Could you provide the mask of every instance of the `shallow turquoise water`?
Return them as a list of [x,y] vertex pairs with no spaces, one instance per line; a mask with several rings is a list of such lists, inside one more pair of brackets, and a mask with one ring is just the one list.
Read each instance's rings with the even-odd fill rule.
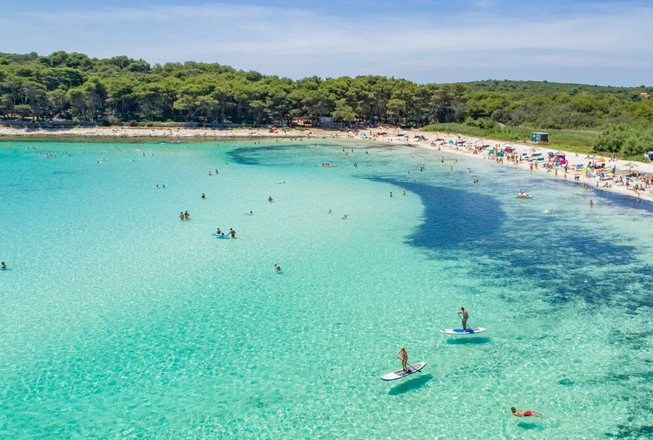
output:
[[[653,283],[653,210],[648,203],[583,190],[572,183],[459,156],[413,148],[354,143],[273,141],[211,144],[146,144],[0,143],[0,257],[12,267],[0,274],[0,438],[207,438],[437,438],[448,439],[545,438],[556,439],[653,437],[651,314]],[[387,384],[378,378],[399,366],[394,354],[404,344],[411,360],[428,362],[422,374]],[[462,305],[470,310],[470,324],[488,328],[488,333],[467,339],[445,338],[437,330],[459,324],[455,313]],[[546,420],[517,419],[509,414],[511,406],[545,412]],[[237,230],[237,240],[217,240],[211,237],[216,228]],[[520,187],[536,195],[522,202],[513,196]],[[190,210],[191,221],[179,221],[178,213]]]

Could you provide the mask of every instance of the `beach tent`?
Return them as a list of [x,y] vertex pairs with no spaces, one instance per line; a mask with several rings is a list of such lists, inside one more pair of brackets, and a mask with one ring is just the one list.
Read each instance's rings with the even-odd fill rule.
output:
[[448,143],[450,144],[454,144],[454,141],[453,140],[449,140]]

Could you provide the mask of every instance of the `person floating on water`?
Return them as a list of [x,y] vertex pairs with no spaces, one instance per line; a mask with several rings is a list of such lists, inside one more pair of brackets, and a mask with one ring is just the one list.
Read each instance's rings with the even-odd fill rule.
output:
[[462,329],[464,333],[466,330],[466,326],[468,318],[468,311],[463,307],[461,307],[461,311],[457,312],[457,314],[461,315],[462,321]]
[[401,358],[402,362],[402,369],[405,373],[408,372],[407,364],[408,358],[408,357],[407,353],[404,347],[400,347],[402,348],[397,352],[396,356]]
[[523,411],[522,410],[518,410],[514,407],[511,407],[511,411],[514,416],[519,417],[529,417],[533,416],[535,417],[544,418],[544,415],[536,411],[531,410],[527,410]]
[[277,272],[281,272],[281,268],[279,264],[275,264],[275,268]]
[[204,199],[206,198],[205,194],[203,193],[202,192],[201,198]]

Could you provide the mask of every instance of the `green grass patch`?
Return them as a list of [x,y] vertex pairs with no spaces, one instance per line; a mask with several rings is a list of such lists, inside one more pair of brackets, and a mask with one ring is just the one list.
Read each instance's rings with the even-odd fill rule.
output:
[[445,124],[434,124],[425,127],[421,130],[429,132],[445,132],[451,134],[457,134],[508,142],[530,143],[531,133],[535,131],[543,131],[549,133],[549,142],[539,144],[542,148],[554,150],[558,149],[586,154],[592,152],[593,145],[600,133],[599,131],[587,130],[556,129],[546,130],[539,130],[526,127],[505,127],[495,126],[487,128],[456,123],[447,123]]

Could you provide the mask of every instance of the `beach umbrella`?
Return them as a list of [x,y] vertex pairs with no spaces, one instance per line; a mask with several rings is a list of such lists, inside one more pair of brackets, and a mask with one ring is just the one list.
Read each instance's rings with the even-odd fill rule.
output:
[[547,156],[554,156],[554,154],[555,153],[551,152],[546,153],[549,155]]
[[624,167],[629,167],[629,169],[631,169],[637,167],[637,164],[635,163],[630,162],[625,164],[624,163]]
[[602,157],[598,160],[599,163],[603,163],[607,160],[603,157]]

